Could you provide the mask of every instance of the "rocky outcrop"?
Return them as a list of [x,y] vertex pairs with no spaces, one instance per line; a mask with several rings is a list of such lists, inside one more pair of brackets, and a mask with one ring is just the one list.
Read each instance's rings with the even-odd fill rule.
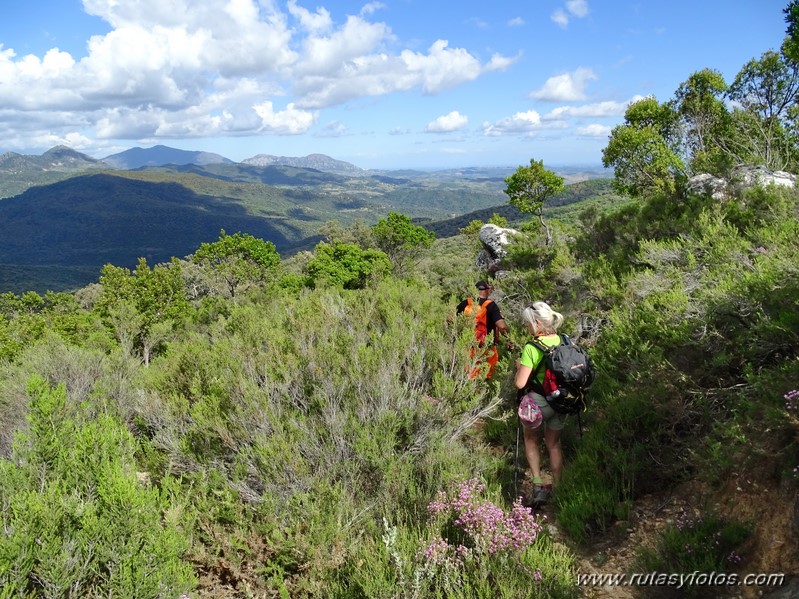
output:
[[761,166],[746,166],[735,169],[729,179],[717,177],[706,173],[696,175],[690,178],[686,187],[687,194],[701,194],[708,195],[714,199],[719,200],[729,199],[735,194],[757,185],[767,186],[771,184],[793,188],[798,180],[796,175],[783,171],[773,171]]
[[737,169],[734,174],[736,181],[740,187],[747,188],[752,187],[759,184],[765,186],[772,184],[779,186],[793,187],[796,185],[797,175],[783,171],[771,171],[764,167],[748,166]]
[[482,226],[479,232],[479,239],[483,247],[478,254],[475,263],[479,269],[494,273],[501,268],[503,259],[507,256],[507,247],[512,241],[512,236],[520,233],[514,229],[505,228],[492,224],[487,224]]
[[694,176],[690,178],[686,186],[686,193],[689,195],[707,195],[716,200],[722,200],[729,199],[730,195],[729,185],[726,179],[719,178],[709,174],[703,173]]

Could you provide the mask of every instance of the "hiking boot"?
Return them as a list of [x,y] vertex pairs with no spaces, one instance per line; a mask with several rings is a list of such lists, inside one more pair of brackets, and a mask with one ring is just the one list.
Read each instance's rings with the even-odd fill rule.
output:
[[550,497],[551,493],[551,489],[544,485],[535,485],[533,489],[533,493],[529,503],[531,507],[541,507],[547,503]]

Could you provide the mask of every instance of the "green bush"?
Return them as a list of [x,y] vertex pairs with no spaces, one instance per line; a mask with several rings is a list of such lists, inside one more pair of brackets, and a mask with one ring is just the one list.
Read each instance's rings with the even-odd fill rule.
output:
[[[643,548],[637,556],[635,566],[639,572],[714,573],[728,573],[737,569],[743,558],[737,551],[750,534],[751,525],[723,519],[710,512],[697,515],[682,511],[674,524],[670,524],[661,534],[655,548]],[[707,597],[709,587],[705,585],[687,585],[680,589],[680,596],[693,597]],[[658,596],[656,588],[652,588],[652,596]],[[661,589],[661,593],[670,593],[671,589]]]
[[0,502],[3,506],[3,533],[0,538],[0,597],[30,596],[53,597],[76,596],[93,597],[108,596],[135,597],[176,596],[195,587],[196,582],[191,565],[182,559],[190,545],[179,503],[175,503],[176,483],[170,479],[163,479],[159,488],[146,486],[138,480],[134,461],[135,441],[121,423],[109,417],[99,417],[80,425],[65,416],[65,391],[63,387],[51,388],[39,378],[30,383],[30,431],[18,436],[12,460],[0,462]]

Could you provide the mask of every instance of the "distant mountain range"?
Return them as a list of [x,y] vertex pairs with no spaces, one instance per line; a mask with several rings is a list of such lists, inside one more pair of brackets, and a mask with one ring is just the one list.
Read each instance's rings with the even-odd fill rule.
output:
[[[113,168],[130,170],[148,167],[157,167],[171,165],[192,165],[204,166],[215,164],[231,164],[235,162],[216,153],[181,150],[160,145],[149,148],[138,147],[105,157],[102,162]],[[260,154],[241,161],[241,164],[263,167],[268,166],[288,166],[298,168],[311,169],[349,176],[364,176],[369,172],[345,161],[337,160],[323,154],[314,153],[304,157],[291,157]]]
[[[392,210],[405,214],[444,236],[457,233],[457,227],[468,225],[470,213],[481,219],[508,208],[504,179],[516,169],[485,168],[455,169],[434,172],[366,170],[318,153],[301,158],[260,155],[238,163],[213,153],[178,150],[164,146],[133,149],[99,160],[60,145],[37,157],[10,152],[0,155],[0,223],[4,235],[0,247],[0,292],[73,290],[96,281],[104,263],[133,268],[141,256],[151,265],[192,254],[202,243],[216,240],[221,230],[248,233],[273,242],[283,257],[317,245],[321,225],[333,219],[347,225],[357,221],[372,224]],[[561,175],[578,181],[606,177],[602,169],[574,169]]]
[[327,172],[350,176],[363,176],[369,173],[367,169],[362,169],[348,162],[337,160],[323,154],[311,154],[304,157],[294,157],[276,156],[265,154],[259,154],[253,157],[243,160],[242,164],[258,166],[270,166],[275,165],[314,169]]
[[169,164],[180,165],[192,164],[203,165],[222,163],[232,163],[233,161],[215,153],[181,150],[161,145],[157,145],[150,148],[135,147],[122,152],[105,157],[102,162],[113,168],[129,170],[153,166],[161,166]]

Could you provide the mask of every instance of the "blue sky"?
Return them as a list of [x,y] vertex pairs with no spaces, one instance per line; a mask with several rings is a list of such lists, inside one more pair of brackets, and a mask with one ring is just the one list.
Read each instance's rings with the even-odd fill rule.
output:
[[317,0],[41,0],[30,2],[0,2],[0,150],[37,155],[60,143],[99,159],[129,148],[161,144],[177,148],[215,152],[238,162],[261,153],[295,157],[319,152],[364,168],[442,168],[480,166],[517,166],[542,159],[545,166],[598,165],[611,128],[621,122],[628,102],[651,95],[665,102],[691,74],[706,67],[718,70],[729,84],[747,61],[779,48],[785,33],[783,9],[789,0],[637,0],[542,0],[510,1],[388,0],[372,2]]

